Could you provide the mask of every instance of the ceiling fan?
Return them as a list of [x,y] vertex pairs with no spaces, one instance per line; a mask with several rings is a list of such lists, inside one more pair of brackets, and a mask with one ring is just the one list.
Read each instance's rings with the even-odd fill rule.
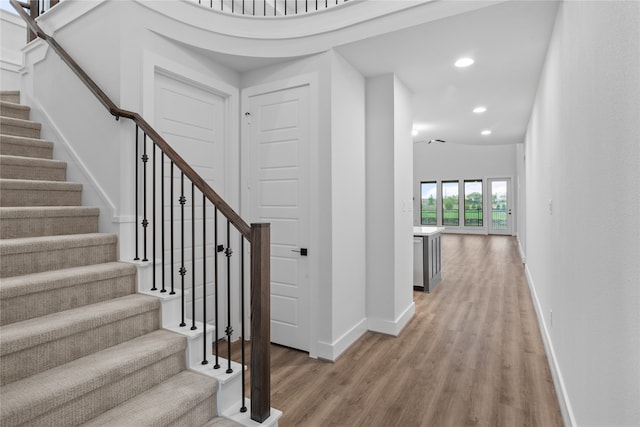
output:
[[430,140],[418,141],[414,142],[415,144],[419,143],[426,142],[429,144],[434,143],[446,143],[446,141],[441,139],[432,139]]

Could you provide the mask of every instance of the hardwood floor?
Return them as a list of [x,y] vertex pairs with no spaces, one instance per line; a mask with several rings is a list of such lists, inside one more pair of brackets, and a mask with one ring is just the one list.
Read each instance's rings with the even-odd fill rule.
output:
[[279,423],[281,427],[304,426],[403,426],[541,426],[545,427],[562,426],[562,419],[528,288],[514,238],[497,236],[444,235],[442,239],[443,261],[443,280],[430,295],[415,291],[416,315],[397,338],[369,332],[352,345],[334,364],[311,359],[308,354],[276,345],[272,345],[272,406],[285,412]]

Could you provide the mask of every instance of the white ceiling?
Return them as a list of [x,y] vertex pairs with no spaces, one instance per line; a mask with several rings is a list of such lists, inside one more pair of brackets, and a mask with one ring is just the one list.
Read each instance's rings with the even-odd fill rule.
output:
[[[422,21],[428,22],[395,31],[382,20],[375,27],[376,36],[333,47],[366,77],[394,73],[413,93],[413,122],[419,132],[413,142],[425,142],[436,138],[449,143],[481,145],[490,144],[514,144],[523,142],[538,82],[552,30],[558,4],[558,0],[500,0],[494,1],[466,0],[414,1],[415,5],[423,2],[424,11],[416,10],[416,14],[432,11],[437,17],[438,11],[452,16],[435,20],[427,15]],[[217,61],[241,72],[291,60],[296,58],[255,58],[225,54],[184,46],[200,51]],[[467,68],[455,68],[453,63],[462,56],[474,57],[475,63]],[[484,114],[475,114],[471,111],[481,104],[488,109]],[[482,137],[481,130],[491,129],[492,135]],[[391,24],[398,28],[407,15]]]
[[[441,139],[449,143],[472,144],[510,144],[523,142],[538,82],[552,30],[558,3],[554,1],[515,1],[506,2],[379,36],[335,48],[366,77],[393,72],[414,94],[413,110],[414,124],[420,130],[413,142]],[[474,57],[476,63],[467,68],[455,68],[453,63],[462,56]],[[487,112],[475,115],[471,110],[479,105],[487,106]],[[482,136],[480,131],[490,128],[492,135]]]

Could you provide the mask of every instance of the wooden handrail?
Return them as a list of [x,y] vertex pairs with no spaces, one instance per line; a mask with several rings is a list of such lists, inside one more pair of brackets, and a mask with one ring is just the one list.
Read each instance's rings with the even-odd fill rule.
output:
[[30,30],[49,44],[52,48],[71,69],[112,115],[118,119],[122,117],[132,120],[158,145],[165,154],[205,196],[222,213],[247,240],[251,241],[251,228],[209,185],[165,140],[144,118],[137,113],[121,109],[108,96],[66,51],[50,36],[44,32],[34,20],[24,10],[18,0],[10,0],[10,2],[27,24]]

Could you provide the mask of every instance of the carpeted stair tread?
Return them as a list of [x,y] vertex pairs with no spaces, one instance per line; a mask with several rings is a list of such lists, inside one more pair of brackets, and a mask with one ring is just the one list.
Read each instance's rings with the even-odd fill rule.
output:
[[[187,412],[207,399],[211,399],[210,410],[215,415],[217,383],[213,378],[190,371],[183,371],[151,389],[135,397],[86,423],[83,427],[108,426],[130,427],[147,426],[163,426],[172,425]],[[201,424],[208,421],[212,416],[204,420]]]
[[69,182],[63,182],[40,180],[2,179],[0,181],[0,206],[81,206],[82,184]]
[[0,178],[10,179],[29,180],[66,181],[67,162],[47,159],[40,159],[29,157],[5,155],[0,155]]
[[0,116],[16,118],[25,120],[29,120],[30,107],[22,105],[18,103],[0,100]]
[[37,122],[9,117],[4,117],[0,116],[0,133],[7,135],[21,136],[33,138],[40,138],[41,124]]
[[10,155],[26,157],[52,159],[53,149],[53,142],[46,140],[35,138],[7,135],[0,134],[0,154],[5,155]]
[[159,312],[160,304],[157,298],[139,294],[135,294],[6,325],[0,327],[0,384],[7,384],[66,363],[150,332],[159,328]]
[[18,103],[20,102],[20,91],[14,90],[2,90],[4,91],[0,91],[0,100],[9,102]]
[[[158,330],[112,347],[4,386],[2,394],[2,426],[22,424],[112,383],[116,383],[142,369],[177,353],[183,360],[186,347],[186,340],[183,336],[164,330]],[[84,404],[79,410],[91,412]],[[127,395],[127,390],[120,390],[123,397]],[[150,388],[159,382],[149,384]]]
[[41,272],[116,261],[117,255],[117,236],[113,234],[101,233],[82,234],[55,236],[30,237],[10,239],[0,239],[0,254],[2,261],[0,268],[0,277],[10,277]]
[[136,269],[133,264],[121,262],[106,263],[38,273],[7,278],[0,281],[0,326],[28,319],[116,298],[134,293],[136,282]]
[[159,309],[159,299],[141,294],[134,294],[107,301],[51,314],[34,319],[30,319],[1,327],[0,356],[1,356],[35,346],[83,331],[126,318],[145,311]]
[[0,238],[5,239],[13,238],[76,234],[94,233],[98,231],[99,208],[95,208],[79,206],[47,206],[45,207],[0,207]]

